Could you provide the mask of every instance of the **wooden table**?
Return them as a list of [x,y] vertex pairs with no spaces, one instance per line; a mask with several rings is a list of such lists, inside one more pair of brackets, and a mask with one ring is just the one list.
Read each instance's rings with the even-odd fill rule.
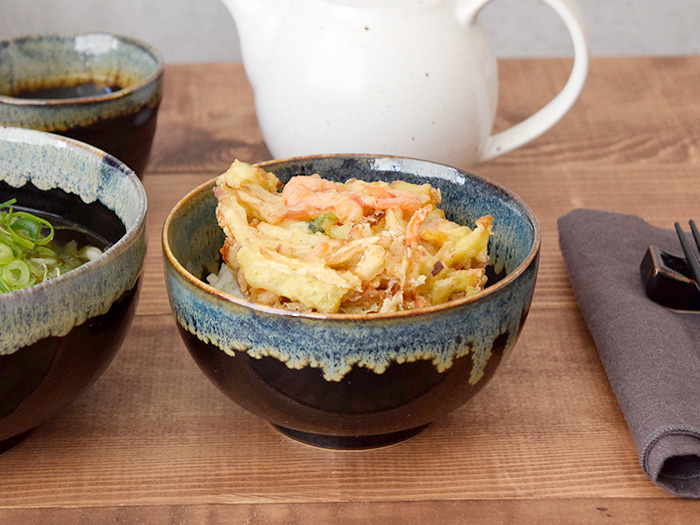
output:
[[[40,426],[22,445],[0,458],[0,523],[365,523],[569,523],[690,523],[700,517],[700,501],[678,499],[658,488],[642,473],[632,439],[572,293],[558,245],[556,219],[575,207],[592,207],[639,215],[657,226],[671,227],[674,220],[700,219],[700,58],[594,58],[585,91],[571,112],[548,133],[520,150],[474,168],[475,172],[506,185],[526,200],[540,219],[543,234],[541,267],[531,313],[514,353],[494,379],[475,399],[411,440],[393,447],[365,452],[341,452],[316,449],[293,442],[229,401],[200,373],[177,334],[164,287],[159,230],[168,211],[188,190],[224,171],[235,157],[252,162],[270,158],[255,119],[252,94],[240,64],[169,66],[166,71],[166,89],[150,166],[144,178],[149,200],[149,248],[137,316],[124,346],[104,376],[66,412]],[[539,108],[563,85],[572,62],[563,59],[501,61],[501,97],[497,129],[518,121]]]

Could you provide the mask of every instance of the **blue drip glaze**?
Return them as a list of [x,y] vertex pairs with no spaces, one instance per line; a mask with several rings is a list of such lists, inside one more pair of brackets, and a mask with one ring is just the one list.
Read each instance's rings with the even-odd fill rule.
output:
[[496,339],[507,334],[505,357],[515,344],[523,314],[529,307],[536,278],[539,243],[536,224],[527,207],[506,191],[477,177],[446,167],[409,159],[335,156],[319,158],[292,159],[279,165],[272,163],[263,166],[285,182],[294,174],[319,172],[326,178],[343,181],[351,176],[368,181],[401,179],[416,183],[428,182],[442,191],[443,207],[450,219],[472,226],[476,218],[488,213],[494,216],[494,233],[490,251],[496,270],[505,269],[508,273],[519,272],[517,278],[509,278],[473,298],[402,315],[374,314],[359,316],[301,314],[273,309],[225,296],[198,280],[205,268],[215,269],[219,248],[223,239],[214,216],[215,200],[211,192],[211,183],[202,187],[179,206],[171,217],[166,241],[175,259],[184,266],[185,274],[166,257],[166,283],[174,315],[182,327],[202,341],[211,343],[235,358],[236,352],[244,352],[253,357],[273,356],[294,370],[308,366],[322,369],[325,380],[338,382],[355,366],[368,368],[381,375],[391,362],[410,362],[423,359],[432,361],[439,372],[446,371],[459,356],[471,354],[473,363],[470,384],[476,384],[483,375]]
[[29,183],[43,190],[58,188],[80,196],[87,203],[98,200],[117,215],[125,226],[126,234],[101,256],[60,277],[22,290],[0,295],[0,355],[10,354],[45,337],[65,335],[75,326],[94,316],[106,313],[117,298],[135,286],[142,268],[146,250],[145,227],[146,200],[145,191],[133,172],[117,161],[96,149],[78,142],[37,131],[6,127],[0,127],[0,179],[19,189]]

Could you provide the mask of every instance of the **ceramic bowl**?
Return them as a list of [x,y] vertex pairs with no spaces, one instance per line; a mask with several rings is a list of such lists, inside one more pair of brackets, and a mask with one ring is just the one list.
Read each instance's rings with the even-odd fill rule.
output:
[[0,42],[0,125],[18,126],[57,133],[96,146],[121,160],[139,175],[143,175],[151,149],[163,85],[163,62],[158,52],[147,44],[128,38],[105,33],[27,36]]
[[88,228],[111,245],[97,258],[58,277],[24,289],[0,294],[0,447],[0,453],[14,446],[33,428],[59,412],[92,384],[106,369],[120,346],[131,323],[137,303],[140,277],[146,249],[145,230],[146,196],[140,181],[130,169],[112,157],[88,145],[48,133],[12,127],[0,127],[0,203],[15,197],[18,205],[58,216]]
[[406,439],[466,402],[487,384],[512,351],[529,310],[537,274],[540,240],[537,220],[523,201],[506,189],[474,175],[442,165],[412,159],[361,155],[324,155],[275,161],[259,164],[285,182],[293,175],[318,173],[331,180],[344,181],[351,177],[371,181],[400,179],[419,184],[427,182],[441,190],[447,218],[471,226],[477,218],[489,213],[495,218],[490,248],[489,287],[472,297],[419,310],[396,313],[362,315],[301,313],[272,308],[221,293],[202,280],[218,269],[224,236],[215,219],[216,200],[212,192],[213,180],[193,190],[174,207],[165,221],[162,237],[167,289],[179,330],[191,355],[209,379],[237,404],[268,421],[289,437],[317,446],[354,449],[383,446]]

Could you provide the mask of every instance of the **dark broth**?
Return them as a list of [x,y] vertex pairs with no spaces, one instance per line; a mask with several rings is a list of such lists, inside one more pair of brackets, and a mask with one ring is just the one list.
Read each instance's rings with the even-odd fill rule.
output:
[[91,97],[109,94],[122,89],[119,85],[93,81],[74,84],[48,85],[35,88],[24,89],[12,94],[13,97],[27,99],[65,99]]
[[[123,224],[116,214],[98,201],[87,204],[77,195],[67,193],[60,189],[41,190],[29,183],[18,189],[0,180],[0,203],[15,197],[17,201],[14,209],[23,209],[41,216],[54,223],[54,219],[62,224],[77,224],[84,230],[91,232],[88,237],[94,235],[97,248],[102,248],[116,242],[124,236],[126,230]],[[99,235],[93,232],[100,232]]]
[[47,245],[58,252],[70,241],[75,241],[79,250],[88,245],[96,247],[103,251],[110,247],[112,243],[108,241],[102,236],[86,227],[73,221],[67,220],[57,215],[30,208],[13,205],[14,210],[28,212],[49,221],[54,226],[54,239]]

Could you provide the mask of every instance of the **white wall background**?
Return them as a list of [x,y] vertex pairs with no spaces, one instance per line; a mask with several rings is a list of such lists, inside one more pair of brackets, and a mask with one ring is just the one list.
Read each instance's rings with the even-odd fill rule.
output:
[[[64,32],[108,31],[144,40],[158,49],[169,63],[240,61],[234,21],[220,0],[0,0],[0,40],[28,34]],[[577,0],[585,16],[593,56],[638,55],[681,55],[700,54],[700,0]],[[496,0],[485,8],[480,16],[490,35],[495,50],[501,57],[566,56],[571,54],[571,46],[563,25],[548,7],[538,0]]]

